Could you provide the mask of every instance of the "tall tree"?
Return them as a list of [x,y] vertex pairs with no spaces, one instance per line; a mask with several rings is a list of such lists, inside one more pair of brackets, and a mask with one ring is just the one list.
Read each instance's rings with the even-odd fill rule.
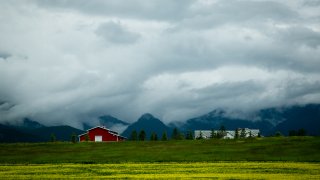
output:
[[52,133],[50,137],[51,141],[51,142],[55,142],[56,141],[56,137],[54,133]]
[[154,132],[152,132],[150,138],[151,141],[156,141],[157,139],[157,134]]
[[137,132],[136,129],[135,131],[134,129],[131,133],[130,140],[133,141],[137,141],[138,139],[137,135],[138,137]]
[[211,129],[210,139],[216,138],[215,137],[215,133],[214,129]]
[[186,133],[185,139],[190,140],[194,139],[193,138],[193,134],[191,130],[188,130]]
[[180,133],[178,129],[176,128],[173,129],[172,138],[171,139],[175,140],[179,140],[180,138]]
[[76,134],[74,133],[72,133],[71,137],[71,141],[72,143],[76,143]]
[[198,141],[199,139],[203,139],[203,134],[201,130],[199,133],[199,136],[197,137]]
[[235,131],[235,139],[238,139],[239,137],[239,131],[238,127]]
[[243,128],[241,129],[240,138],[246,138],[246,132],[245,128]]
[[166,131],[164,131],[162,135],[161,141],[162,140],[163,141],[167,141],[168,140]]
[[278,131],[275,133],[275,137],[279,137],[283,135],[280,133],[282,132]]
[[294,130],[290,130],[289,132],[289,136],[297,136],[298,133]]
[[220,129],[219,127],[218,138],[224,138],[222,137],[226,136],[226,129],[224,125],[221,125]]
[[297,135],[300,136],[306,136],[306,132],[305,129],[302,128],[298,130]]
[[158,137],[156,132],[154,135],[154,141],[158,141]]
[[90,139],[88,133],[86,133],[85,136],[85,141],[90,141]]
[[144,130],[141,130],[139,134],[139,139],[140,141],[144,141],[146,137],[146,134]]

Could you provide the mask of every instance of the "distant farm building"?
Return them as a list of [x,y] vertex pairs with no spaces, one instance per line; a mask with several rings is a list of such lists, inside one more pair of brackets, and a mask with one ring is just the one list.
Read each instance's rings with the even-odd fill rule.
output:
[[[260,130],[258,129],[240,128],[239,128],[235,131],[236,130],[227,130],[223,132],[222,138],[225,139],[234,139],[236,135],[236,131],[238,133],[238,138],[258,137],[260,133]],[[194,133],[194,138],[197,139],[201,138],[204,139],[209,139],[215,135],[212,134],[217,134],[222,132],[218,130],[195,130]]]
[[103,126],[98,126],[87,130],[87,132],[86,133],[79,135],[79,141],[86,141],[103,142],[122,141],[123,141],[127,139],[128,138],[119,135],[118,133],[107,128]]

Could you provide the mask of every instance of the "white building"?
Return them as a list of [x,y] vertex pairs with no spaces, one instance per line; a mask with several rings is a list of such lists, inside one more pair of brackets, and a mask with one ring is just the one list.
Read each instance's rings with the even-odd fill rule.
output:
[[[239,139],[240,138],[243,138],[242,136],[244,136],[244,138],[247,138],[251,136],[252,137],[258,137],[260,132],[260,130],[258,129],[240,128],[237,129]],[[194,133],[194,138],[196,139],[200,138],[201,135],[203,139],[209,139],[212,137],[212,133],[216,134],[219,133],[219,130],[195,130]],[[232,130],[226,130],[223,137],[221,138],[226,139],[234,139],[235,137],[236,131]]]
[[201,135],[203,139],[210,139],[211,137],[212,131],[210,130],[195,130],[194,133],[195,139],[201,138],[200,137]]
[[260,132],[260,130],[258,129],[240,128],[237,129],[238,133],[238,137],[242,138],[240,137],[244,136],[245,138],[250,137],[258,137]]

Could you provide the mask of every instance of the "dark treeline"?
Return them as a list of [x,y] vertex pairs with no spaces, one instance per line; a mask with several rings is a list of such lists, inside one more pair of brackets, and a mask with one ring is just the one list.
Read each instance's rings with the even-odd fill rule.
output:
[[[185,140],[190,140],[194,139],[192,131],[190,130],[183,133],[178,130],[178,128],[174,128],[172,132],[172,136],[170,137],[168,137],[167,133],[165,130],[162,134],[161,138],[159,137],[158,137],[157,133],[153,132],[151,133],[149,141],[155,141],[162,140],[160,141],[175,140],[182,140],[187,139]],[[129,140],[134,141],[145,141],[147,136],[146,132],[143,130],[142,129],[139,133],[135,130],[134,129],[131,133]]]

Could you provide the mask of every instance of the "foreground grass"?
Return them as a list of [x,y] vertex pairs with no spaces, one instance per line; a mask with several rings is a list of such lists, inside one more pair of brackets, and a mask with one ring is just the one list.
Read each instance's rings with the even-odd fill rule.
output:
[[96,164],[103,163],[149,162],[205,162],[228,161],[284,161],[307,162],[320,162],[320,137],[283,137],[281,138],[268,138],[240,140],[197,140],[145,142],[125,142],[103,143],[78,143],[74,144],[70,143],[28,143],[6,144],[0,144],[0,164],[16,164],[75,163],[89,164],[96,163]]
[[224,162],[210,163],[199,162],[195,163],[140,163],[136,164],[132,163],[110,164],[49,164],[17,165],[0,165],[0,177],[3,179],[41,179],[48,178],[52,179],[75,178],[88,178],[92,179],[101,178],[141,178],[160,178],[164,179],[177,178],[184,178],[188,179],[199,178],[241,179],[320,179],[320,168],[319,164],[315,163],[273,162]]

